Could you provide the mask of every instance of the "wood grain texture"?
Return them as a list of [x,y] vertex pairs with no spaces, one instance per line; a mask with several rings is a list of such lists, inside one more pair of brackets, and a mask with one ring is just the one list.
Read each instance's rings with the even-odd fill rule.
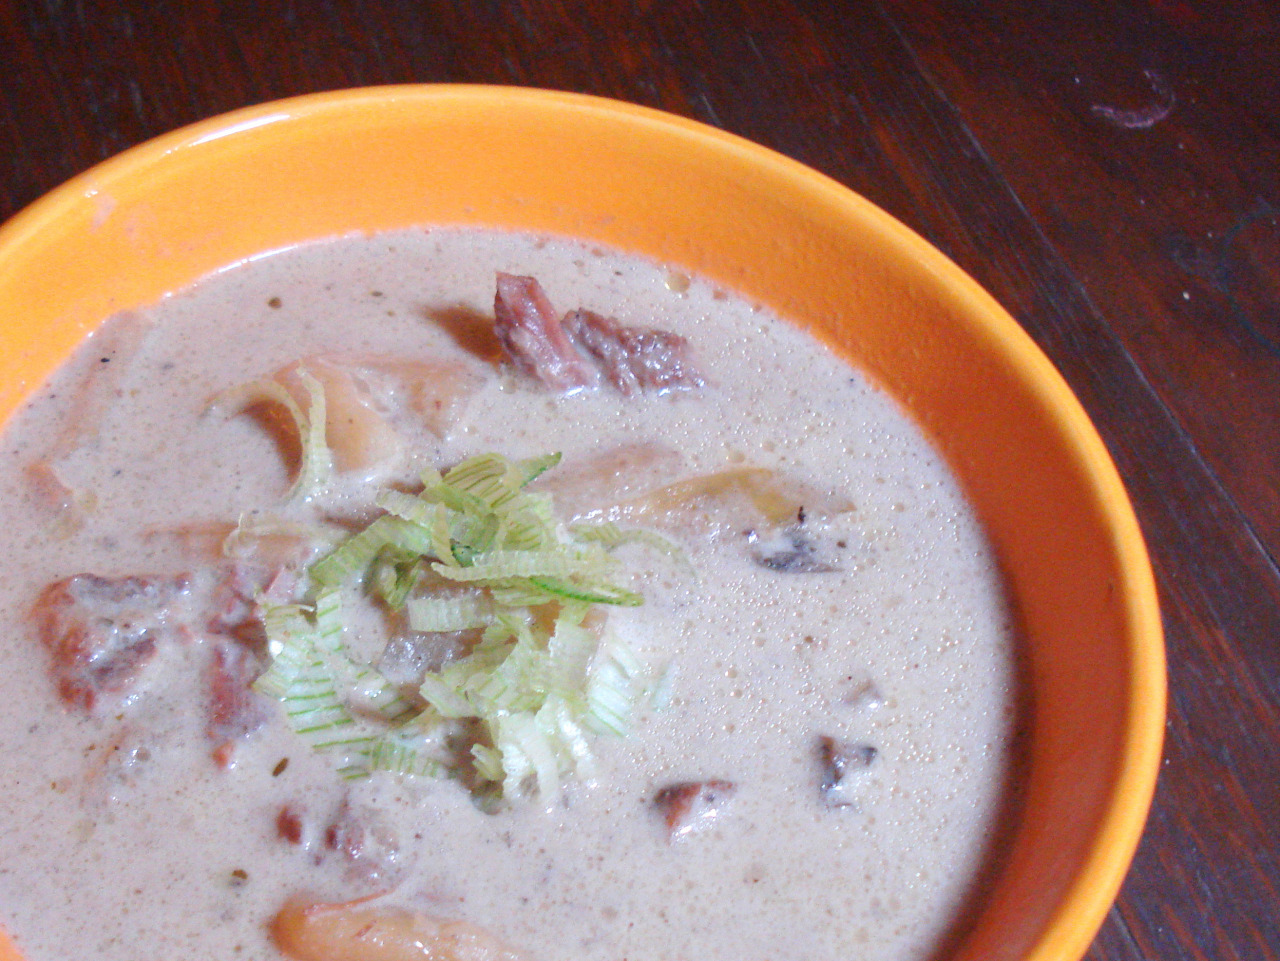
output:
[[724,0],[624,3],[431,0],[105,2],[0,0],[0,217],[6,217],[80,170],[152,135],[239,106],[293,94],[365,84],[427,81],[520,84],[595,93],[669,110],[759,141],[831,175],[898,216],[959,262],[1011,310],[1061,370],[1098,425],[1134,498],[1157,568],[1169,645],[1171,694],[1166,762],[1149,828],[1128,882],[1090,954],[1095,961],[1280,959],[1280,431],[1280,267],[1280,7],[1264,0],[1108,2]]

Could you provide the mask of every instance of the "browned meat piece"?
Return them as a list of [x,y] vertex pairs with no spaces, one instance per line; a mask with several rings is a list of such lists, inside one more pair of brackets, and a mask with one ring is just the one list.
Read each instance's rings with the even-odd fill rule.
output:
[[394,882],[401,870],[399,859],[400,841],[375,811],[358,809],[344,799],[333,820],[325,829],[323,836],[323,847],[344,857],[347,863],[346,875],[352,882]]
[[301,809],[292,803],[287,803],[279,809],[276,820],[276,827],[279,837],[288,843],[300,846],[305,849],[309,849],[312,845],[311,828],[309,820]]
[[255,656],[242,645],[228,640],[216,640],[213,647],[210,672],[210,711],[206,729],[208,737],[215,746],[214,757],[221,767],[230,766],[233,743],[259,729],[269,717],[268,702],[250,687],[261,671],[261,665]]
[[292,598],[299,582],[299,573],[290,566],[273,565],[269,566],[237,561],[222,568],[208,595],[206,631],[231,636],[245,644],[260,650],[265,647],[266,637],[256,610],[261,599],[276,603],[284,603]]
[[62,699],[75,706],[91,711],[101,696],[124,692],[134,684],[145,665],[154,657],[160,644],[181,638],[185,630],[173,607],[188,591],[187,577],[133,577],[107,578],[82,573],[53,584],[42,593],[34,609],[44,641],[52,653],[52,673]]
[[211,631],[222,633],[235,634],[253,619],[256,607],[255,596],[263,587],[264,574],[258,567],[234,562],[225,569],[225,576],[219,580],[212,591],[210,616],[207,627]]
[[561,322],[536,278],[498,273],[495,301],[495,331],[506,352],[516,367],[549,388],[560,391],[573,391],[596,386],[599,375],[580,354],[566,335]]
[[843,741],[827,736],[820,736],[818,740],[819,753],[822,766],[822,776],[820,790],[823,801],[828,807],[847,807],[856,805],[855,789],[859,781],[878,755],[878,750],[872,745]]
[[585,309],[579,309],[565,316],[564,329],[597,363],[610,383],[626,397],[647,390],[661,392],[705,386],[706,381],[695,363],[687,339],[668,331],[636,326],[623,326],[612,319]]
[[710,780],[694,782],[680,782],[663,788],[655,795],[654,802],[664,816],[671,840],[676,840],[711,826],[719,816],[723,807],[736,793],[736,784],[726,780]]

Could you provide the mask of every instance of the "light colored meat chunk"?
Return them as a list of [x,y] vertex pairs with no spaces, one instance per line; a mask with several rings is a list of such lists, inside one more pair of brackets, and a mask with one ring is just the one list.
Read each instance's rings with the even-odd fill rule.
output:
[[77,707],[91,711],[103,696],[127,693],[161,645],[185,637],[185,629],[175,607],[190,589],[187,577],[156,577],[140,576],[107,578],[85,573],[53,583],[39,596],[34,613],[52,657],[51,670],[62,699]]
[[706,382],[693,357],[688,341],[680,335],[660,329],[621,325],[614,319],[580,308],[566,315],[563,324],[566,333],[593,358],[611,385],[625,396],[632,396],[643,391],[665,392],[677,389],[689,389],[704,387]]
[[273,920],[272,933],[279,948],[294,961],[521,961],[521,956],[482,929],[462,921],[442,919],[402,908],[373,904],[370,898],[338,904],[328,904],[297,901],[287,904]]
[[559,318],[538,281],[531,277],[498,273],[495,300],[495,332],[508,356],[518,369],[550,389],[568,392],[594,387],[598,382],[598,373],[578,351],[567,335]]

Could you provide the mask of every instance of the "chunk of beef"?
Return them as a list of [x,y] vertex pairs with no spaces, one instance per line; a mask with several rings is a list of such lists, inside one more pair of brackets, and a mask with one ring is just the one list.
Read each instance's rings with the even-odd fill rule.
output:
[[326,827],[323,834],[323,845],[326,850],[336,853],[346,860],[346,877],[353,882],[371,882],[394,883],[401,873],[399,840],[395,833],[375,811],[356,807],[345,798],[332,821]]
[[536,278],[498,273],[495,300],[495,331],[507,354],[518,369],[532,377],[546,387],[560,391],[573,391],[596,386],[599,374],[579,353],[564,331],[562,323]]
[[822,770],[820,793],[824,804],[829,807],[847,807],[856,805],[856,789],[862,777],[878,756],[878,749],[867,744],[844,741],[828,736],[819,736],[818,747]]
[[297,570],[293,567],[277,563],[270,566],[242,561],[235,561],[220,570],[209,594],[205,629],[210,632],[232,636],[243,643],[260,650],[265,649],[266,638],[257,610],[260,598],[274,603],[283,603],[293,598],[300,580]]
[[621,325],[615,320],[585,309],[579,309],[566,315],[563,326],[567,334],[595,360],[612,386],[625,396],[632,396],[643,391],[665,392],[672,390],[704,387],[706,381],[694,360],[687,340],[677,334],[659,329]]
[[736,784],[726,780],[716,780],[681,782],[667,786],[658,791],[654,798],[654,803],[664,816],[670,839],[674,841],[711,826],[719,818],[724,806],[736,794]]
[[277,811],[276,824],[277,835],[288,843],[299,846],[306,850],[311,848],[314,844],[312,825],[304,810],[295,803],[286,803]]
[[182,638],[186,631],[177,607],[189,590],[188,578],[139,576],[107,578],[85,573],[56,582],[42,593],[34,609],[44,642],[52,653],[52,673],[62,699],[85,710],[92,710],[103,695],[121,694],[132,687],[161,644]]
[[210,701],[206,732],[214,747],[214,758],[221,767],[230,767],[234,742],[248,736],[265,724],[269,716],[268,701],[250,687],[261,671],[261,665],[256,656],[242,645],[229,640],[217,639],[213,645],[209,675]]

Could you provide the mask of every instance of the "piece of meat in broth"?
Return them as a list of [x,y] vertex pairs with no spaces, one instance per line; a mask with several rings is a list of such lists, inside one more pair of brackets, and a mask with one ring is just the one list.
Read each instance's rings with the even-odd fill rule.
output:
[[86,573],[55,582],[42,592],[33,612],[52,657],[51,671],[62,699],[75,706],[91,711],[104,695],[124,694],[134,686],[147,663],[153,659],[161,645],[183,639],[188,635],[179,607],[189,591],[188,577],[135,576],[108,578]]
[[681,782],[667,786],[658,791],[654,798],[654,803],[664,817],[670,840],[674,841],[709,827],[719,819],[725,806],[736,793],[736,785],[732,782],[720,779],[703,781]]
[[324,829],[322,838],[323,848],[340,856],[345,862],[344,876],[352,883],[395,883],[404,869],[400,859],[400,842],[394,831],[375,810],[354,805],[347,799],[343,799],[334,817]]
[[707,383],[694,359],[688,342],[684,337],[666,330],[636,326],[624,326],[613,319],[585,309],[579,309],[566,315],[563,324],[566,333],[593,358],[613,387],[625,396],[632,396],[643,391],[666,392],[671,390],[701,388]]
[[569,392],[597,386],[599,374],[578,351],[567,335],[559,318],[538,281],[532,277],[501,273],[497,275],[495,302],[495,332],[507,355],[518,369],[550,389]]
[[297,568],[291,565],[267,566],[236,560],[219,568],[209,592],[204,630],[209,633],[229,636],[255,650],[265,651],[267,639],[258,610],[260,603],[285,603],[294,599],[302,578]]
[[261,665],[256,656],[243,645],[228,639],[214,639],[209,670],[209,713],[206,726],[207,736],[214,746],[213,757],[218,767],[231,767],[235,742],[246,738],[264,725],[270,716],[269,702],[250,687],[261,671]]
[[316,830],[313,819],[309,816],[306,810],[300,803],[289,801],[282,805],[277,813],[275,823],[277,836],[286,843],[298,846],[305,850],[312,850],[316,843]]

